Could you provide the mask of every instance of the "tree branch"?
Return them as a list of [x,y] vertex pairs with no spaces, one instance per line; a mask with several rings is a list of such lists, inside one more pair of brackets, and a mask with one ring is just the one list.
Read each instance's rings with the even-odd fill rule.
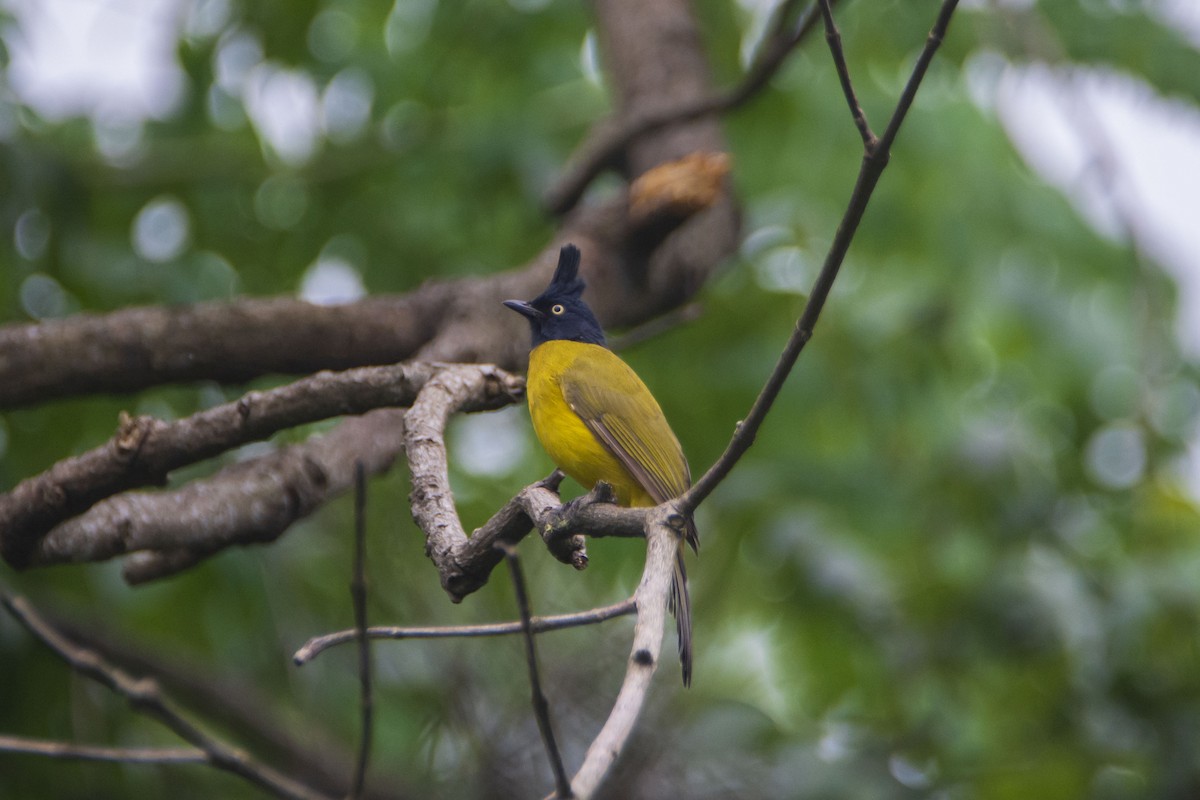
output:
[[358,651],[360,694],[360,741],[349,800],[359,800],[362,796],[371,748],[373,728],[373,705],[370,644],[367,634],[367,587],[365,575],[366,503],[367,496],[365,467],[359,460],[355,465],[354,568],[351,591]]
[[176,574],[231,546],[268,543],[282,535],[292,524],[351,487],[354,463],[362,461],[370,475],[388,471],[403,446],[403,409],[382,409],[345,420],[331,431],[268,455],[225,468],[211,478],[194,481],[174,492],[125,494],[101,503],[83,515],[53,529],[43,541],[42,548],[68,549],[76,535],[85,542],[89,537],[132,553],[123,566],[124,578],[135,585]]
[[[516,621],[466,626],[435,626],[415,627],[375,626],[367,629],[368,638],[377,639],[475,638],[521,634],[524,630],[524,621]],[[535,616],[530,618],[529,628],[534,634],[595,624],[636,612],[636,602],[632,598],[622,602],[581,612],[541,617]],[[311,638],[294,654],[293,659],[298,666],[308,663],[327,649],[355,641],[357,630],[349,629]]]
[[503,554],[509,567],[519,611],[531,687],[531,698],[537,724],[547,752],[556,783],[556,798],[571,798],[571,789],[555,738],[548,702],[542,689],[539,675],[529,598],[517,553],[514,547],[505,543],[499,543],[498,547]]
[[[492,275],[426,283],[408,294],[370,297],[343,305],[319,306],[294,298],[246,299],[181,307],[147,307],[0,326],[0,409],[91,393],[129,393],[161,384],[204,379],[234,384],[267,374],[298,374],[415,360],[491,362],[515,369],[525,361],[524,327],[498,305],[501,299],[537,294],[552,273],[560,244],[573,240],[586,243],[595,304],[607,325],[639,321],[688,299],[679,295],[679,282],[666,274],[652,285],[630,283],[625,277],[643,270],[646,247],[652,249],[685,221],[729,194],[724,186],[718,192],[653,216],[630,214],[631,199],[626,194],[573,216],[552,242],[525,267]],[[731,237],[687,268],[702,279],[689,281],[693,293],[736,241]],[[695,150],[720,152],[720,143],[705,139]],[[689,154],[691,150],[662,157],[664,163]]]
[[840,32],[834,22],[830,0],[818,0],[825,26],[827,43],[846,99],[854,122],[859,132],[866,150],[872,150],[876,142],[876,136],[871,130],[865,115],[854,90],[845,59]]
[[647,556],[642,578],[634,596],[637,606],[637,616],[631,652],[624,680],[607,721],[588,749],[583,763],[571,781],[572,793],[582,800],[590,799],[601,786],[631,734],[646,698],[651,679],[658,665],[664,631],[665,618],[676,554],[681,533],[673,528],[669,520],[683,521],[673,504],[665,504],[651,510],[646,523]]
[[4,735],[0,735],[0,752],[43,756],[51,758],[67,760],[101,761],[123,763],[184,764],[206,764],[210,760],[203,750],[188,747],[172,748],[123,748],[88,745]]
[[212,408],[170,424],[144,416],[134,418],[122,413],[118,431],[108,442],[81,455],[60,461],[44,473],[25,480],[0,498],[0,550],[12,566],[24,567],[39,539],[54,525],[91,507],[100,500],[126,490],[164,482],[169,471],[216,455],[246,443],[266,438],[279,430],[341,414],[360,413],[381,405],[409,405],[434,369],[428,364],[357,369],[342,373],[322,373],[270,391],[249,393],[236,401]]
[[[183,706],[223,729],[236,731],[240,741],[245,742],[290,776],[326,794],[341,796],[354,766],[354,755],[340,736],[335,736],[316,720],[306,720],[299,726],[293,714],[279,715],[274,698],[267,697],[236,671],[222,670],[189,658],[172,659],[154,652],[143,643],[130,641],[105,629],[104,623],[97,618],[70,621],[39,609],[39,616],[78,648],[95,652],[124,671],[151,676]],[[393,800],[418,794],[400,775],[393,772],[384,776],[364,795],[372,800]]]
[[739,422],[728,446],[719,458],[678,502],[683,513],[690,514],[720,483],[750,446],[801,352],[808,342],[876,185],[888,162],[891,147],[935,52],[942,42],[958,0],[943,0],[937,18],[882,137],[866,148],[856,183],[825,260],[799,320],[778,361],[744,420]]
[[[264,439],[282,429],[343,414],[358,414],[382,406],[405,406],[411,404],[419,389],[438,368],[433,365],[417,363],[384,367],[362,368],[340,373],[324,372],[276,389],[249,393],[236,401],[212,408],[170,424],[146,416],[133,418],[123,414],[117,433],[107,443],[81,455],[61,461],[42,474],[23,481],[0,498],[0,550],[8,562],[18,568],[27,566],[38,542],[51,527],[90,508],[100,500],[129,489],[163,482],[171,470],[211,457],[248,442]],[[509,386],[482,402],[506,402],[520,392],[519,379],[509,376],[498,378]]]
[[156,682],[146,678],[136,678],[111,664],[97,653],[76,646],[47,623],[24,598],[12,595],[0,588],[0,602],[24,627],[77,672],[107,687],[128,700],[134,709],[154,719],[203,752],[208,763],[217,768],[234,774],[278,797],[294,800],[328,800],[325,796],[258,762],[243,752],[204,732],[163,696]]

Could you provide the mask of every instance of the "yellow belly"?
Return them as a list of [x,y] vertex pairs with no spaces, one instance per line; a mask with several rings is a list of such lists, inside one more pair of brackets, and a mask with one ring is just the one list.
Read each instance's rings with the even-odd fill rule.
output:
[[567,403],[562,392],[560,377],[582,352],[582,348],[593,348],[599,346],[567,341],[556,340],[541,344],[531,352],[528,379],[528,401],[534,430],[545,451],[560,469],[589,491],[599,480],[610,484],[615,490],[619,504],[627,506],[655,506],[652,499],[623,465],[597,440]]

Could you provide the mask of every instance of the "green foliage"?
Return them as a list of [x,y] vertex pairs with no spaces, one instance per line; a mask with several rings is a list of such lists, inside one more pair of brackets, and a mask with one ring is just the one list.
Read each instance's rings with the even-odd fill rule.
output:
[[[1039,4],[1023,15],[990,8],[961,11],[904,128],[814,337],[750,454],[700,511],[701,557],[693,565],[697,661],[695,689],[682,692],[666,668],[632,756],[627,796],[752,797],[1189,797],[1200,791],[1199,517],[1177,467],[1200,416],[1199,370],[1174,341],[1174,285],[1126,244],[1101,237],[1023,166],[992,112],[970,101],[963,70],[982,49],[1038,60],[1047,36],[1073,61],[1139,75],[1160,91],[1197,102],[1196,52],[1137,5],[1112,12],[1082,0]],[[130,151],[104,154],[89,120],[46,121],[0,88],[0,318],[10,321],[127,306],[294,292],[322,253],[351,262],[371,292],[405,291],[431,276],[483,273],[517,263],[542,247],[555,225],[538,211],[537,196],[610,101],[579,63],[589,19],[573,4],[507,3],[302,3],[233,3],[217,28],[181,36],[176,52],[189,88],[173,116],[147,123]],[[849,195],[862,150],[820,36],[802,47],[766,92],[727,121],[736,182],[747,212],[743,254],[703,292],[704,317],[624,353],[659,397],[698,473],[715,459],[754,398],[793,325]],[[296,670],[288,657],[308,636],[349,625],[350,503],[336,502],[270,547],[232,551],[177,579],[133,591],[112,564],[3,574],[3,581],[68,617],[101,617],[122,638],[262,692],[281,720],[301,731],[319,721],[343,744],[356,738],[356,677],[348,649]],[[376,769],[422,796],[529,796],[551,785],[529,711],[520,643],[496,640],[378,644]],[[7,618],[0,618],[2,732],[90,742],[170,743],[170,738],[58,664]],[[401,624],[453,624],[513,617],[515,608],[505,574],[458,607],[446,603],[407,511],[405,478],[397,472],[371,484],[371,621]],[[273,69],[303,73],[321,93],[348,73],[370,85],[370,118],[360,130],[321,135],[309,159],[289,162],[263,143],[216,66],[234,41],[255,48]],[[63,402],[0,416],[0,487],[108,438],[120,408],[179,417],[239,392],[205,385],[153,391],[137,397]],[[195,767],[112,767],[0,755],[0,796],[178,797],[257,797],[246,785]],[[539,646],[568,759],[576,764],[613,696],[628,642],[626,621],[544,637]],[[881,130],[936,10],[927,3],[840,3],[837,13],[860,101]],[[532,546],[522,548],[538,614],[615,602],[635,586],[643,553],[633,542],[595,541],[589,570],[573,574]],[[548,468],[522,413],[484,417],[512,438],[514,455],[454,478],[468,529]],[[181,252],[157,263],[138,254],[131,240],[138,212],[164,198],[185,208],[189,231]],[[718,76],[731,83],[750,17],[739,5],[699,3]],[[454,453],[470,455],[470,429],[455,428]]]

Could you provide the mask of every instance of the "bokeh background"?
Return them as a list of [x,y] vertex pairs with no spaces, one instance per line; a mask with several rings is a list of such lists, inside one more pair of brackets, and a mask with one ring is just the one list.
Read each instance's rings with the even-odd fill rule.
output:
[[[692,569],[697,651],[695,687],[684,692],[669,665],[609,796],[628,798],[1188,798],[1200,796],[1200,516],[1197,512],[1200,325],[1200,14],[1191,2],[964,2],[911,112],[815,336],[753,449],[699,513],[703,551]],[[609,101],[587,11],[574,3],[165,0],[9,2],[0,8],[0,320],[16,323],[126,307],[289,293],[322,303],[412,289],[428,278],[490,273],[530,259],[554,232],[538,198]],[[698,473],[716,458],[764,380],[796,318],[848,197],[862,152],[822,39],[814,36],[755,101],[725,120],[746,225],[741,253],[701,292],[702,316],[622,353],[654,389]],[[50,611],[195,680],[246,692],[237,703],[327,754],[353,751],[359,686],[349,647],[297,670],[289,656],[309,636],[350,625],[351,506],[336,501],[269,547],[232,550],[177,578],[131,590],[114,564],[17,572],[0,566],[0,580]],[[514,640],[377,644],[375,787],[404,797],[542,796],[552,785],[531,715],[521,642]],[[119,746],[175,742],[102,688],[76,677],[7,617],[0,617],[0,732]],[[515,606],[506,574],[458,607],[446,602],[408,513],[403,469],[370,484],[370,618],[377,624],[453,624],[513,618]],[[247,388],[198,384],[0,413],[0,489],[108,438],[120,409],[172,419],[238,396]],[[258,797],[256,789],[207,768],[67,763],[0,754],[0,798]],[[631,627],[627,620],[541,638],[541,661],[569,767],[578,763],[619,685]],[[451,439],[457,498],[469,528],[549,468],[521,407],[457,421]],[[856,2],[837,8],[850,67],[869,119],[882,128],[933,19],[936,2]],[[636,543],[596,541],[589,571],[576,575],[530,544],[523,548],[537,614],[616,602],[636,586],[643,552]],[[774,4],[699,0],[696,5],[719,86],[738,80]],[[286,770],[288,759],[243,725],[213,725]],[[174,477],[181,482],[270,445],[257,445]]]

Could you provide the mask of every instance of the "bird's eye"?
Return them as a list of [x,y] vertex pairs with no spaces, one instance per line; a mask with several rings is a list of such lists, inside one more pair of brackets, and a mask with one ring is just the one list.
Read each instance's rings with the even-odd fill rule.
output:
[[564,306],[561,304],[556,304],[552,306],[551,311],[554,315],[560,315],[564,313]]

